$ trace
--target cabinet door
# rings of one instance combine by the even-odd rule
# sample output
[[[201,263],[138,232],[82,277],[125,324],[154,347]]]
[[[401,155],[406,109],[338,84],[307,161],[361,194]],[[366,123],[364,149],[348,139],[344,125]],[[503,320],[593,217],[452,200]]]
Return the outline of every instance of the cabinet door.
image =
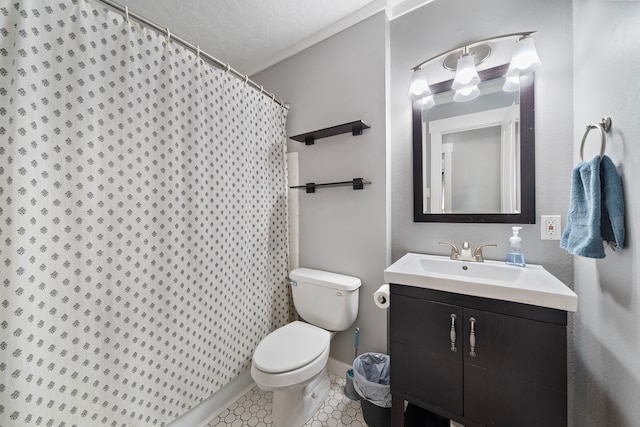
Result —
[[[550,427],[567,425],[566,408],[566,327],[559,325],[464,308],[464,383],[464,417],[487,426]]]
[[[397,392],[414,402],[435,406],[454,413],[462,415],[463,378],[462,365],[462,309],[456,306],[399,295],[392,295],[390,314],[391,392]],[[452,346],[452,323],[455,336],[455,340]]]

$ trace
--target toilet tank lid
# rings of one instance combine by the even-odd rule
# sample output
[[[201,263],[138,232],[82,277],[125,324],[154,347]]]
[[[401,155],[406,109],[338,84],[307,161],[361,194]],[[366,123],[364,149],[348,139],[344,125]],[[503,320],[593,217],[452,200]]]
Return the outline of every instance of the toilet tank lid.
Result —
[[[359,288],[362,285],[360,279],[355,277],[329,272],[307,268],[298,268],[290,271],[290,279],[294,281],[299,281],[345,291],[352,291]]]

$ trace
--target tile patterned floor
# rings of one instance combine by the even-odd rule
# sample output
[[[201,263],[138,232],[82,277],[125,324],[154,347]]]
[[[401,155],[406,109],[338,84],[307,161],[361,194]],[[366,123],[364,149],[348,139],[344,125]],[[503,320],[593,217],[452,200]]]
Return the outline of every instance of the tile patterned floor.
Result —
[[[272,426],[271,416],[272,392],[263,391],[256,386],[242,396],[208,423],[208,427],[239,427],[243,426],[262,427]],[[329,374],[331,382],[329,395],[317,413],[306,423],[304,427],[366,427],[363,417],[360,403],[344,396],[343,390],[345,383],[345,379]]]

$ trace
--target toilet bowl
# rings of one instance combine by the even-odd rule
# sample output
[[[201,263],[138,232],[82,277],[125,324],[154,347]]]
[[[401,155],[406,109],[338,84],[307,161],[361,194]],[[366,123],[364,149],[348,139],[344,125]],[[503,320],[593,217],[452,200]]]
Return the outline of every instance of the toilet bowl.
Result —
[[[303,425],[319,408],[328,395],[330,384],[326,368],[330,346],[330,335],[328,331],[306,323],[296,321],[276,330],[262,341],[254,353],[251,371],[252,378],[261,389],[273,391],[272,422],[279,427],[291,427]]]
[[[335,332],[345,330],[353,324],[357,315],[359,278],[304,268],[291,271],[293,301],[295,306],[302,318],[309,322],[295,321],[273,331],[259,343],[253,355],[251,371],[252,378],[261,389],[273,392],[272,421],[276,427],[300,427],[315,414],[329,393],[330,383],[326,368],[330,349],[330,342]]]
[[[300,321],[295,321],[273,332],[260,342],[253,355],[252,372],[252,377],[261,388],[271,391],[300,384],[307,382],[320,372],[326,365],[328,358],[330,346],[330,332],[317,327]]]

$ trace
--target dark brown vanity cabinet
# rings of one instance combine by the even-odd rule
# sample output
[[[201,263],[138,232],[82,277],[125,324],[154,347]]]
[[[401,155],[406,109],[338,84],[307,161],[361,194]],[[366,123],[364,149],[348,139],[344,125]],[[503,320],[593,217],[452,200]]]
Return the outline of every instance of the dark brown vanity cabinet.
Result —
[[[460,423],[466,426],[529,427],[567,427],[567,412],[566,311],[400,285],[391,285],[390,321],[391,391],[393,397],[392,426],[404,426],[404,400]]]

